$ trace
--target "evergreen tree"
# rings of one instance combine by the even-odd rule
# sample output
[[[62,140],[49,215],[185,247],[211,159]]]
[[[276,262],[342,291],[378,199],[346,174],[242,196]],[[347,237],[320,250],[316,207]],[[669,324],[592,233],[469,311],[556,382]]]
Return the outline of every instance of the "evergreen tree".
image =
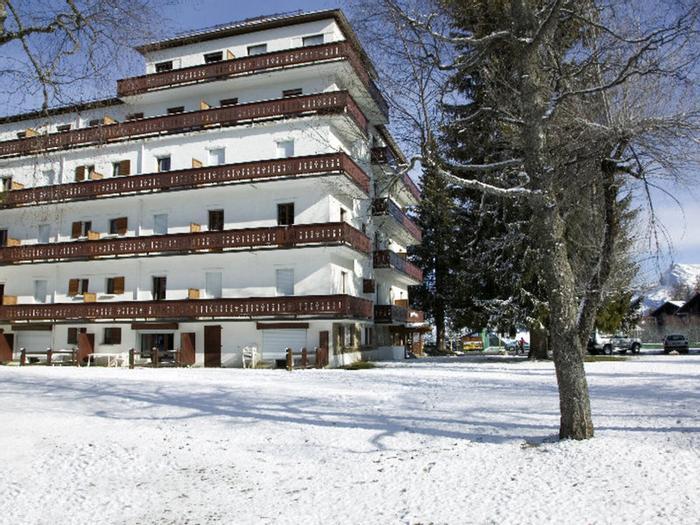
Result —
[[[438,351],[445,352],[446,326],[451,308],[455,286],[454,271],[456,264],[456,255],[455,246],[458,240],[455,235],[457,212],[453,191],[442,176],[436,170],[424,166],[422,178],[422,199],[418,209],[417,221],[423,232],[422,243],[412,249],[412,260],[424,271],[424,282],[412,291],[413,303],[422,309],[434,322],[436,329],[436,344]]]

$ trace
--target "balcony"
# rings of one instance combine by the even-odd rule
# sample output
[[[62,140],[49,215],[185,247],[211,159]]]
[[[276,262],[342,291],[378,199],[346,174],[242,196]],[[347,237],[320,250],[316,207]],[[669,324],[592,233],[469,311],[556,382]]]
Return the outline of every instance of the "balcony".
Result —
[[[424,323],[424,312],[397,305],[374,305],[374,319],[376,324],[403,324]]]
[[[346,114],[366,134],[368,121],[348,92],[344,91],[333,92],[271,100],[142,119],[118,123],[106,124],[63,132],[53,133],[0,142],[0,157],[30,154],[42,151],[88,146],[165,134],[180,133],[244,124],[258,121],[326,114]]]
[[[7,208],[23,206],[75,201],[174,190],[180,190],[217,185],[238,183],[262,180],[271,180],[339,173],[344,175],[366,194],[369,190],[369,178],[359,166],[344,153],[329,154],[250,162],[180,170],[160,173],[127,176],[81,182],[39,187],[5,192],[0,200],[0,206]]]
[[[423,279],[423,274],[421,269],[406,260],[401,256],[394,252],[389,250],[375,251],[373,259],[373,265],[375,269],[393,269],[407,277],[411,284],[421,283]]]
[[[382,147],[374,147],[371,151],[371,162],[376,165],[387,166],[395,173],[396,160],[390,148],[386,146]],[[421,200],[421,191],[406,172],[400,178],[403,188],[409,193],[412,200],[417,203]]]
[[[406,214],[406,213],[389,198],[374,199],[372,206],[372,215],[378,217],[389,217],[392,221],[384,222],[380,225],[386,226],[390,234],[398,236],[408,243],[420,243],[422,239],[422,233],[420,229]]]
[[[55,304],[43,304],[0,306],[0,320],[13,322],[28,321],[101,320],[125,321],[158,319],[168,320],[274,318],[272,319],[304,317],[372,319],[372,302],[361,298],[345,295],[327,295],[325,296],[307,296],[188,300]]]
[[[309,246],[345,246],[362,253],[370,253],[371,243],[367,236],[346,223],[322,223],[281,227],[267,227],[193,233],[186,233],[112,239],[65,242],[0,248],[0,264],[10,264],[89,259],[99,259],[130,256],[145,256],[202,253],[229,250],[275,248],[297,248]]]
[[[214,63],[128,78],[117,81],[117,93],[119,97],[142,94],[150,91],[219,80],[289,68],[316,64],[330,61],[345,60],[349,62],[376,104],[384,114],[388,116],[388,104],[372,80],[353,46],[348,42],[336,42],[332,43],[268,53],[249,57],[243,57]]]

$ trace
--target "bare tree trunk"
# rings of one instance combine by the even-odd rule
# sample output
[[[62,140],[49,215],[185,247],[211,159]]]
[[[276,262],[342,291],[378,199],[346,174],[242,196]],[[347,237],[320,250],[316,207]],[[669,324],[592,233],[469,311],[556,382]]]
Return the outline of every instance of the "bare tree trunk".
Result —
[[[433,311],[434,315],[434,320],[436,328],[436,350],[441,353],[446,353],[445,335],[446,337],[446,317],[444,295],[446,291],[444,289],[444,279],[446,270],[443,265],[438,263],[435,269],[435,299]]]

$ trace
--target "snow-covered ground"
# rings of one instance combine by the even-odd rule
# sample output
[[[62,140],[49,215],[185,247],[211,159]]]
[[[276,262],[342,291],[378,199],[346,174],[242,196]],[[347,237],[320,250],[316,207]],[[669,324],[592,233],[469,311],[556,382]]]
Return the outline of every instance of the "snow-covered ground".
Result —
[[[698,523],[700,507],[700,355],[683,356],[644,356],[623,362],[598,362],[587,365],[598,437],[586,442],[556,442],[558,403],[552,366],[548,363],[513,362],[513,358],[449,359],[398,364],[364,371],[294,371],[186,369],[0,368],[0,522],[9,524],[294,523],[310,524],[475,523]]]

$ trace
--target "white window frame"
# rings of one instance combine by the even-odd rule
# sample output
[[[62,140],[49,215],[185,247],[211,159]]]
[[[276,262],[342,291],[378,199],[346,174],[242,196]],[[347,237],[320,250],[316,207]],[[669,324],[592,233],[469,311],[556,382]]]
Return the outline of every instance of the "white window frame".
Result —
[[[164,235],[168,234],[169,225],[168,222],[169,217],[167,213],[157,213],[153,215],[153,235]],[[161,218],[164,217],[165,225],[165,231],[157,231],[158,218]]]
[[[222,165],[226,163],[226,149],[223,145],[222,147],[211,147],[207,149],[207,157],[208,166],[218,166]],[[216,163],[212,162],[213,155],[215,152],[219,153],[220,151],[221,155],[219,159],[218,158]]]
[[[33,284],[33,294],[34,302],[38,304],[46,304],[48,295],[48,280],[44,279],[34,279]],[[42,285],[43,287],[43,298],[41,293],[40,295]]]
[[[50,242],[51,234],[51,223],[43,223],[38,225],[38,231],[37,240],[39,244],[46,244]]]
[[[286,139],[276,140],[275,143],[275,156],[279,159],[290,158],[294,157],[295,153],[295,142],[293,138],[284,138]]]
[[[223,273],[220,271],[205,271],[205,284],[204,289],[206,298],[213,299],[221,298],[223,295]],[[218,283],[216,282],[218,278]]]
[[[294,268],[277,268],[275,272],[276,296],[295,296],[295,281]],[[279,279],[281,276],[286,274],[287,276],[291,273],[291,289],[284,288],[280,285],[285,283]]]

